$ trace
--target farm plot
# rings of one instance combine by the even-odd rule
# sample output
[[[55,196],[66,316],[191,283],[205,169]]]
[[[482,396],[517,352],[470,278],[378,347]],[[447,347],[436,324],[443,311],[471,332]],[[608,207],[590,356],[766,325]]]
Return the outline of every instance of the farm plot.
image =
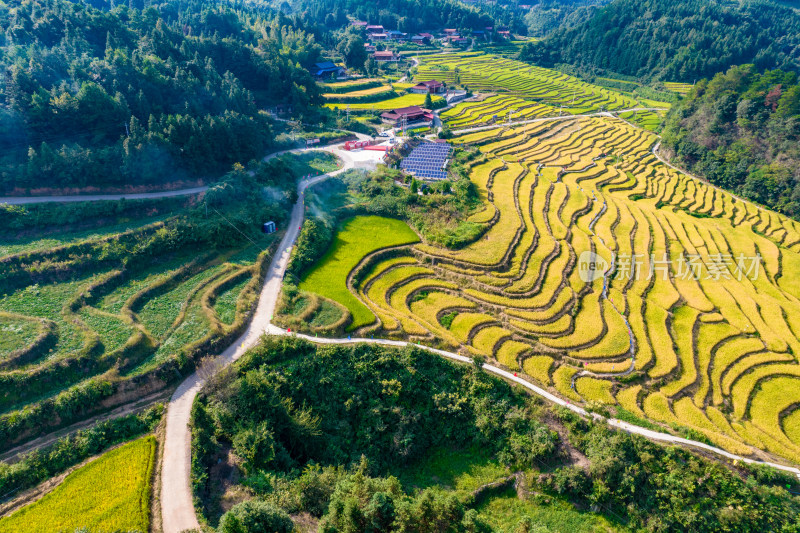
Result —
[[[251,240],[223,237],[218,244],[211,231],[240,236],[225,223],[215,230],[209,216],[208,227],[187,229],[195,211],[183,211],[172,217],[137,225],[102,227],[78,237],[74,234],[31,241],[23,252],[4,255],[0,276],[0,449],[4,450],[60,426],[75,423],[99,411],[128,401],[135,390],[143,384],[153,393],[189,369],[201,356],[215,352],[243,330],[253,308],[276,235],[254,235]],[[309,151],[297,157],[283,157],[287,174],[297,176],[335,167],[338,162]]]
[[[346,104],[340,103],[326,103],[325,106],[332,109],[343,109],[344,105],[349,105],[350,110],[358,112],[377,111],[383,111],[417,105],[422,106],[425,101],[425,95],[419,94],[407,94],[400,96],[394,97],[373,102],[355,102]],[[438,103],[443,101],[443,97],[433,96],[434,102]]]
[[[301,290],[320,295],[342,303],[352,315],[351,330],[373,322],[375,318],[372,312],[348,290],[347,281],[348,275],[365,256],[379,249],[413,243],[419,240],[417,236],[405,223],[398,220],[374,216],[353,217],[343,223],[330,248],[317,264],[305,277],[299,285]]]
[[[196,348],[241,326],[259,283],[259,274],[265,256],[259,257],[257,252],[269,246],[274,237],[265,236],[260,243],[219,253],[196,254],[194,249],[168,253],[146,265],[131,265],[130,269],[105,266],[93,259],[71,274],[67,270],[52,276],[45,273],[37,284],[27,281],[8,289],[0,298],[0,326],[15,341],[14,346],[0,344],[0,377],[6,391],[0,399],[0,411],[11,417],[27,405],[65,394],[114,368],[124,377],[144,373],[175,357],[191,355]],[[223,299],[225,318],[223,322],[214,304],[218,296],[235,286],[237,290]],[[253,248],[248,259],[233,264],[227,260],[246,249]],[[132,233],[130,239],[142,238],[161,226]],[[110,236],[112,241],[126,237]],[[86,247],[90,244],[80,243],[74,246]],[[49,250],[36,252],[47,256]],[[81,268],[89,273],[79,273]]]
[[[113,450],[68,475],[60,485],[39,500],[0,520],[0,533],[56,533],[64,531],[88,530],[93,531],[131,531],[148,532],[150,525],[150,496],[152,469],[154,464],[156,443],[154,437],[150,436],[129,443]]]

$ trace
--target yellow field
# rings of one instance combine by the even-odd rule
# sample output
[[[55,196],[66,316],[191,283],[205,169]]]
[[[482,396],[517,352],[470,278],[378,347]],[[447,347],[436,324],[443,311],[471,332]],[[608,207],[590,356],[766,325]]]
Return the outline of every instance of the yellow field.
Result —
[[[150,523],[150,485],[155,453],[155,438],[150,436],[132,442],[115,449],[68,475],[60,485],[39,500],[0,520],[0,533],[47,533],[72,532],[79,528],[86,528],[91,531],[129,531],[148,532]]]

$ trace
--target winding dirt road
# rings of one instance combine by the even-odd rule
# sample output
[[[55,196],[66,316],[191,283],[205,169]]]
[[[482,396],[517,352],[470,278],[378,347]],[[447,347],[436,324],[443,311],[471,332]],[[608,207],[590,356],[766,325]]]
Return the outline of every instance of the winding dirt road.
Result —
[[[161,503],[163,531],[167,533],[179,533],[187,529],[199,528],[190,486],[191,436],[189,425],[191,407],[198,392],[209,376],[195,372],[180,384],[172,396],[168,407],[161,477]],[[304,216],[304,192],[309,186],[353,168],[353,162],[348,153],[334,148],[324,148],[340,157],[344,162],[343,167],[333,172],[302,181],[298,186],[299,198],[292,211],[289,226],[270,264],[254,315],[247,330],[219,356],[219,369],[236,360],[251,347],[255,345],[263,334],[267,332],[278,298],[284,273],[288,264],[292,246],[298,235]]]

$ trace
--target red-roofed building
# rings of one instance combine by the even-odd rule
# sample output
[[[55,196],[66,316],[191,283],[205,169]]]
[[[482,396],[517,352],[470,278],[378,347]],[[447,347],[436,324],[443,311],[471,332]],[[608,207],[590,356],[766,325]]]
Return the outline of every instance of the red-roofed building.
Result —
[[[457,29],[444,29],[444,33],[450,35],[455,34],[457,33]]]
[[[390,37],[385,33],[370,33],[368,37],[371,40],[380,41],[384,41],[388,39]]]
[[[367,32],[376,33],[383,33],[385,28],[381,25],[366,25],[365,29],[366,29]]]
[[[368,43],[365,43],[365,51],[371,53],[377,51],[376,46]]]
[[[363,29],[364,28],[368,25],[368,23],[364,21],[355,20],[350,22],[350,24],[353,26],[358,27]]]
[[[409,89],[410,92],[418,94],[440,94],[446,92],[446,88],[445,84],[439,81],[435,80],[431,80],[427,81],[421,82],[414,86]]]
[[[433,121],[434,117],[432,112],[419,106],[408,106],[410,107],[401,108],[388,111],[381,114],[381,118],[384,123],[390,124],[401,127],[404,117],[406,121],[406,125],[410,125],[422,122],[428,123]]]
[[[418,35],[421,37],[430,41],[434,39],[434,37],[432,34],[428,33],[419,33]]]
[[[388,50],[383,51],[378,51],[374,52],[372,56],[376,61],[381,62],[396,62],[399,60],[399,56],[395,52]]]

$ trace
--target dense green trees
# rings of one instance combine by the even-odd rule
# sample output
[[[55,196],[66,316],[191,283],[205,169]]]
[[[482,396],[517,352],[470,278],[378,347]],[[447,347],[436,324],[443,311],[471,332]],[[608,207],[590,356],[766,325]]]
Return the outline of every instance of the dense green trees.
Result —
[[[341,38],[337,47],[337,51],[342,55],[348,68],[355,69],[360,71],[364,70],[368,55],[365,49],[365,42],[359,31],[354,29],[349,29]]]
[[[0,66],[7,74],[0,89],[0,189],[147,185],[222,174],[235,162],[245,163],[265,152],[275,138],[269,118],[258,109],[283,104],[301,117],[322,100],[306,67],[318,59],[322,50],[313,37],[293,27],[290,21],[268,10],[242,7],[237,10],[198,0],[187,3],[179,13],[171,3],[120,7],[106,11],[67,1],[23,0],[11,15],[0,18]]]
[[[212,518],[217,511],[213,469],[229,445],[241,466],[241,483],[257,497],[253,507],[269,506],[269,517],[279,516],[275,506],[294,516],[304,512],[319,519],[319,532],[349,531],[489,531],[490,526],[480,517],[477,492],[459,493],[440,486],[423,489],[403,485],[403,473],[427,458],[432,450],[480,450],[513,473],[517,471],[541,506],[552,496],[568,499],[583,509],[601,513],[633,531],[668,532],[771,531],[793,533],[800,531],[800,500],[788,491],[800,492],[796,478],[765,467],[726,466],[676,447],[668,448],[585,419],[568,410],[547,408],[472,365],[456,365],[416,348],[395,349],[370,345],[318,346],[292,338],[266,338],[232,369],[211,381],[193,410],[193,478],[196,491]],[[518,531],[537,531],[531,520],[521,522]],[[231,520],[230,514],[222,517],[221,530]]]
[[[219,533],[290,533],[295,530],[293,523],[289,516],[281,509],[267,502],[252,500],[238,504],[222,517],[219,528]]]
[[[698,83],[690,94],[667,115],[663,135],[663,146],[677,163],[706,178],[711,182],[795,218],[800,217],[800,88],[796,73],[777,70],[760,73],[752,66],[741,66]]]
[[[770,2],[760,1],[740,3],[700,0],[615,0],[604,7],[584,11],[587,17],[579,24],[573,26],[574,21],[570,16],[544,41],[528,43],[523,49],[522,58],[546,65],[568,63],[590,71],[603,69],[645,79],[692,82],[725,70],[734,65],[753,63],[760,70],[769,68],[800,69],[800,17],[794,9]]]
[[[324,23],[329,27],[340,26],[347,23],[346,14],[373,24],[379,24],[388,29],[406,32],[416,32],[449,27],[463,29],[481,29],[494,24],[493,17],[476,8],[451,0],[393,0],[377,3],[358,0],[302,0],[297,7],[298,16],[310,26],[316,23]],[[500,9],[491,15],[509,16],[502,14],[504,10]]]
[[[592,16],[596,7],[608,3],[608,0],[545,0],[533,3],[532,8],[526,13],[524,20],[528,30],[528,35],[536,37],[543,37],[555,30],[575,26],[582,23]]]
[[[294,247],[290,263],[286,271],[300,279],[303,275],[326,251],[332,242],[334,233],[332,228],[322,219],[317,217],[311,217],[306,219]]]
[[[197,494],[207,501],[214,486],[206,481],[217,443],[229,441],[235,454],[241,458],[245,484],[266,497],[279,485],[292,493],[281,501],[290,513],[306,511],[319,515],[335,502],[334,489],[348,493],[345,471],[307,471],[309,463],[325,467],[354,466],[366,460],[369,467],[361,466],[361,475],[374,475],[417,462],[435,447],[456,448],[478,446],[498,454],[511,466],[528,468],[536,461],[549,461],[557,454],[557,435],[532,417],[525,398],[473,368],[455,366],[418,349],[397,350],[370,346],[319,347],[293,339],[283,338],[267,340],[244,357],[235,371],[216,381],[196,406],[193,418],[196,459],[193,469]],[[341,501],[349,500],[349,494],[340,494]],[[383,480],[379,491],[386,492]]]

